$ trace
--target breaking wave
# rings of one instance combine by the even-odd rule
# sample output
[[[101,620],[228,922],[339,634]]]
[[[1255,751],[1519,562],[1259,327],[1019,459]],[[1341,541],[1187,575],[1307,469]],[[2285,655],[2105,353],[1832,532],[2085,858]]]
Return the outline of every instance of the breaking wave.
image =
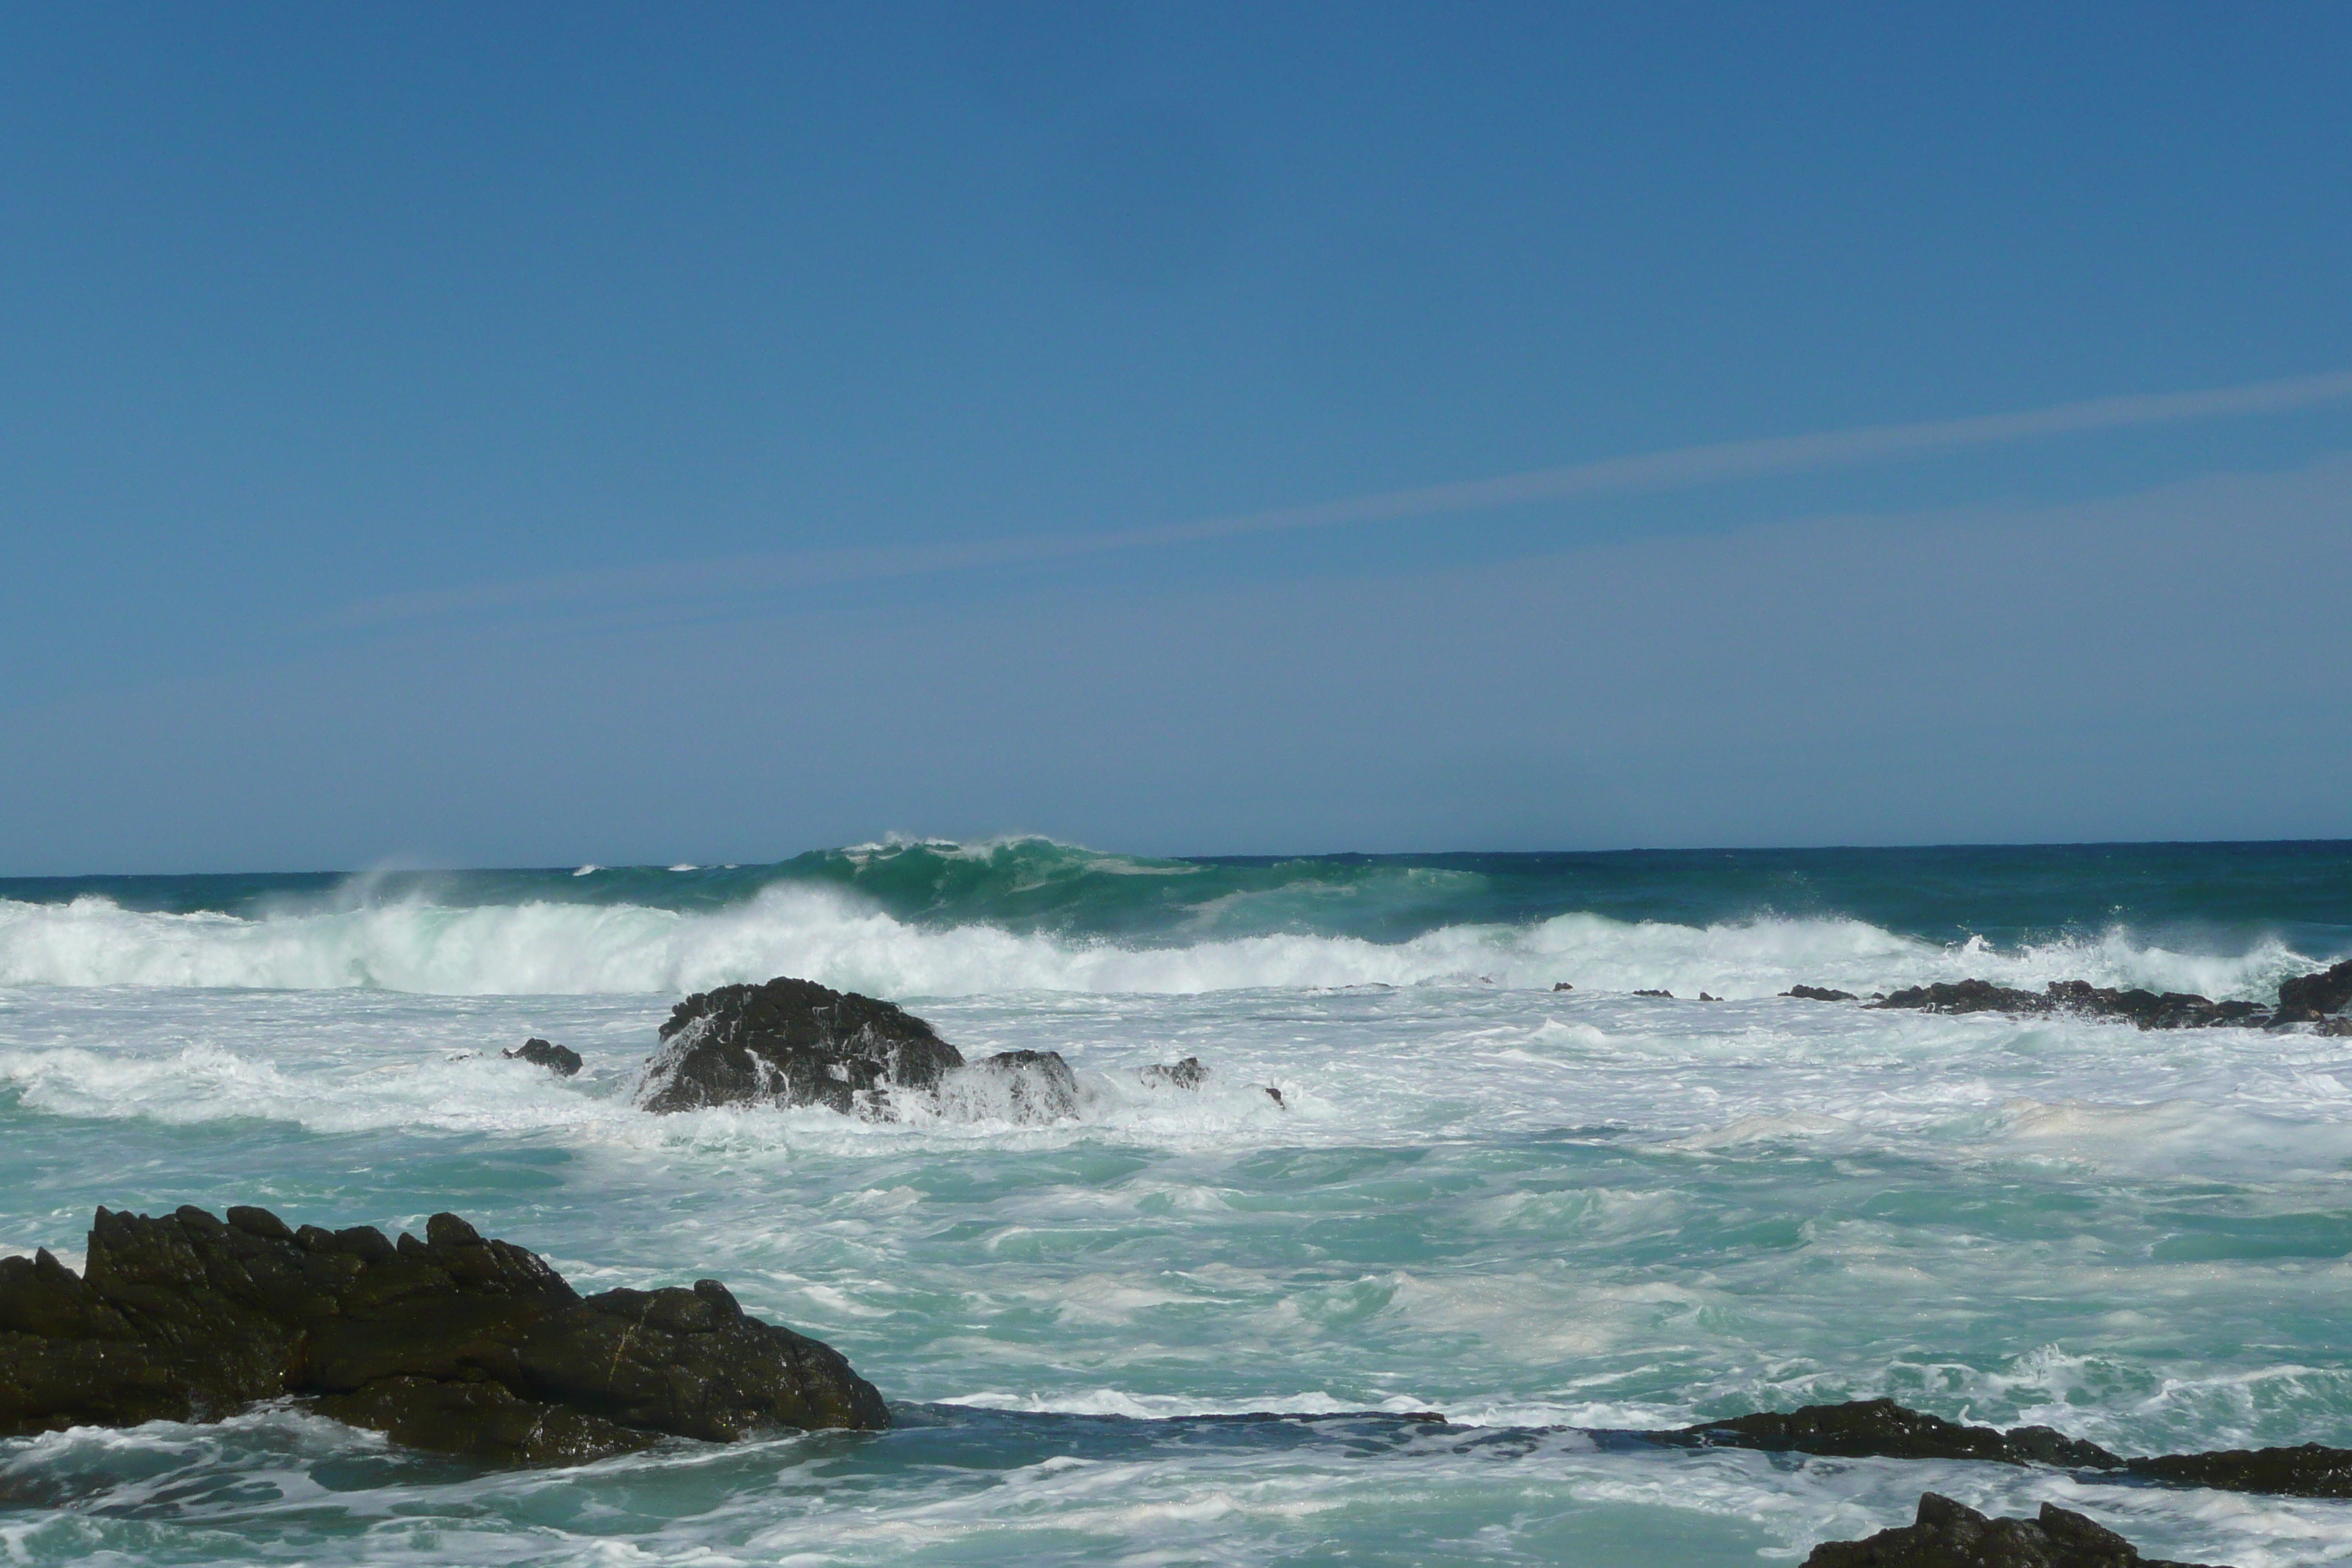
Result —
[[[714,910],[540,900],[455,907],[418,898],[345,908],[247,914],[139,910],[90,893],[59,904],[0,900],[0,985],[377,989],[447,995],[673,994],[786,973],[894,998],[1042,991],[1156,994],[1363,985],[1477,984],[1616,991],[1658,988],[1735,997],[1774,994],[1799,982],[1863,992],[1968,974],[2026,986],[2062,977],[2266,1000],[2279,980],[2315,962],[2272,938],[2233,954],[2176,951],[2116,927],[2100,935],[2006,947],[1979,940],[1938,943],[1846,917],[1762,918],[1699,925],[1570,912],[1535,921],[1449,923],[1401,941],[1297,931],[1129,942],[982,923],[930,925],[886,911],[851,889],[784,883]]]

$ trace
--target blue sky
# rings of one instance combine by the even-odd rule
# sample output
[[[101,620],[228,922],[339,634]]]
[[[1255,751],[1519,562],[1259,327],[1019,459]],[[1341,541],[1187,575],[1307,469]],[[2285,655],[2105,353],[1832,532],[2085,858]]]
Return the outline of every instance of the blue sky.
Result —
[[[1088,6],[20,7],[0,16],[0,872],[765,858],[887,832],[1037,832],[1146,852],[2352,835],[2352,13],[2341,7]]]

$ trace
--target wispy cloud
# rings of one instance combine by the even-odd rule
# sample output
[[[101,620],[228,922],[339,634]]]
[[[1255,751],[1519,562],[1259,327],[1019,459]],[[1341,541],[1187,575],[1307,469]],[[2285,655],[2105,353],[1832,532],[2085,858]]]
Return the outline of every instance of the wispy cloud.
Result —
[[[353,603],[324,618],[327,626],[351,628],[499,609],[713,594],[728,595],[1024,563],[1230,538],[1485,510],[1539,501],[1679,489],[1895,462],[1960,449],[2078,434],[2284,411],[2352,396],[2352,371],[2196,391],[2109,397],[1958,419],[1883,426],[1685,447],[1496,477],[1128,530],[1012,536],[961,543],[807,552],[776,552],[574,573],[383,596]]]

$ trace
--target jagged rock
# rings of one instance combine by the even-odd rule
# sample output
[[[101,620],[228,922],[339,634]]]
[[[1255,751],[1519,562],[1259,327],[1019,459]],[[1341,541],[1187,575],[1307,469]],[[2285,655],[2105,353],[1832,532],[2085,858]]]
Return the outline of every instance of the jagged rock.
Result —
[[[747,1316],[717,1280],[647,1292],[623,1289],[583,1299],[534,1253],[482,1237],[456,1215],[433,1215],[424,1242],[404,1233],[395,1244],[372,1227],[291,1229],[268,1210],[232,1206],[226,1221],[190,1205],[161,1218],[97,1210],[81,1276],[47,1254],[0,1260],[0,1436],[153,1420],[209,1421],[287,1394],[313,1396],[327,1413],[413,1444],[510,1462],[570,1463],[643,1447],[663,1434],[728,1442],[772,1426],[884,1428],[890,1420],[879,1395],[828,1345]]]
[[[1698,994],[1697,999],[1703,1002],[1717,1002],[1723,999],[1713,995],[1703,990]]]
[[[1209,1075],[1208,1070],[1197,1058],[1189,1057],[1171,1065],[1153,1065],[1143,1068],[1139,1074],[1140,1080],[1149,1087],[1166,1087],[1188,1089],[1198,1089],[1205,1083]]]
[[[1569,992],[1574,989],[1572,984],[1564,981],[1554,983],[1551,989],[1554,993]]]
[[[1654,1435],[1658,1440],[1680,1447],[1730,1447],[1832,1457],[1971,1459],[2092,1468],[2115,1468],[2125,1462],[2096,1445],[2067,1437],[2048,1427],[2029,1426],[2009,1431],[1951,1422],[1881,1399],[1802,1407],[1795,1412],[1754,1414]]]
[[[1807,1558],[1803,1568],[2210,1568],[2143,1558],[2127,1540],[2081,1514],[2044,1501],[2036,1519],[1991,1518],[1950,1499],[1927,1491],[1919,1499],[1914,1525],[1883,1531],[1862,1541],[1822,1542]]]
[[[893,1089],[932,1090],[964,1060],[923,1020],[889,1003],[782,976],[761,984],[739,984],[688,996],[658,1030],[665,1047],[651,1059],[635,1095],[638,1105],[651,1111],[670,1112],[719,1105],[824,1105],[835,1110],[887,1118]]]
[[[2352,1005],[2352,959],[2347,959],[2326,970],[2286,980],[2281,984],[2273,1023],[2317,1022]]]
[[[2050,1012],[2052,1004],[2048,995],[1998,985],[1974,978],[1958,982],[1899,988],[1869,1005],[1885,1009],[1916,1009],[1937,1013],[1961,1014],[1986,1011],[2023,1014]]]
[[[1079,1086],[1066,1061],[1055,1052],[1022,1049],[1000,1053],[950,1072],[941,1081],[937,1093],[941,1110],[973,1120],[1004,1121],[1024,1124],[1042,1124],[1076,1116],[1082,1105]]]
[[[2249,1023],[2266,1011],[2254,1003],[2240,1001],[2216,1003],[2200,994],[2175,993],[2155,994],[2141,988],[2124,990],[2093,986],[2082,981],[2053,982],[2046,990],[2054,1007],[2084,1014],[2125,1019],[2143,1029],[2200,1027]]]
[[[1857,1000],[1854,993],[1799,984],[1781,994],[1788,997],[1829,1002]]]
[[[2159,1456],[2126,1460],[2125,1467],[2133,1476],[2168,1483],[2239,1491],[2331,1499],[2352,1499],[2352,1451],[2311,1443],[2294,1447]]]
[[[502,1050],[502,1057],[508,1059],[517,1059],[545,1068],[565,1078],[576,1075],[582,1068],[583,1059],[576,1052],[541,1038],[531,1037],[521,1047]]]
[[[1632,994],[1638,996],[1672,999],[1673,995],[1670,990],[1661,989],[1637,989]]]

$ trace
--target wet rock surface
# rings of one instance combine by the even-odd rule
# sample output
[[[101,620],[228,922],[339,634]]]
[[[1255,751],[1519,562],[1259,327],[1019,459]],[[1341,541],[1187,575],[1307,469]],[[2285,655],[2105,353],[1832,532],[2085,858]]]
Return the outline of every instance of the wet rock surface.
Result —
[[[837,1111],[888,1119],[892,1090],[936,1090],[946,1075],[964,1065],[962,1056],[924,1020],[889,1003],[803,980],[780,977],[761,984],[730,984],[687,997],[657,1031],[664,1047],[650,1060],[636,1094],[637,1104],[651,1111],[668,1112],[726,1105],[824,1105]]]
[[[2352,958],[2320,972],[2291,979],[2281,984],[2274,1023],[2318,1022],[2352,1005]]]
[[[1949,1499],[1928,1491],[1920,1496],[1914,1524],[1881,1531],[1861,1541],[1822,1542],[1806,1558],[1804,1568],[2215,1568],[2142,1557],[2126,1539],[2082,1514],[2044,1502],[2035,1519],[1992,1518]]]
[[[1781,994],[1788,997],[1829,1002],[1857,1000],[1855,994],[1835,989],[1798,984]]]
[[[748,1316],[717,1280],[651,1291],[621,1289],[583,1298],[538,1256],[503,1240],[486,1240],[455,1214],[432,1215],[424,1242],[364,1227],[292,1229],[264,1209],[233,1206],[225,1220],[190,1205],[161,1218],[98,1210],[80,1276],[47,1254],[0,1260],[0,1434],[225,1418],[265,1399],[310,1395],[323,1412],[409,1444],[502,1462],[570,1464],[644,1447],[666,1434],[724,1443],[774,1427],[883,1429],[890,1421],[880,1396],[831,1346]]]
[[[2308,1444],[2256,1450],[2227,1450],[2135,1458],[2124,1462],[2132,1476],[2168,1484],[2203,1487],[2236,1491],[2331,1499],[2352,1499],[2352,1450]]]
[[[501,1054],[504,1058],[519,1060],[547,1068],[562,1077],[575,1076],[582,1069],[583,1058],[572,1049],[541,1038],[531,1037],[520,1047],[505,1049]]]

